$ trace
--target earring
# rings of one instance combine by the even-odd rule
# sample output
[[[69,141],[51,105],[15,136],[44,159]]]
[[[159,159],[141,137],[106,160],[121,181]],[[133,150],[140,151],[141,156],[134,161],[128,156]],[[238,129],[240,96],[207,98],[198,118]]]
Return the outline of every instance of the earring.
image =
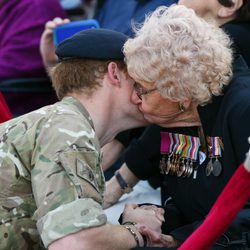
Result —
[[[184,104],[180,102],[179,103],[179,108],[181,112],[184,112],[185,110]]]

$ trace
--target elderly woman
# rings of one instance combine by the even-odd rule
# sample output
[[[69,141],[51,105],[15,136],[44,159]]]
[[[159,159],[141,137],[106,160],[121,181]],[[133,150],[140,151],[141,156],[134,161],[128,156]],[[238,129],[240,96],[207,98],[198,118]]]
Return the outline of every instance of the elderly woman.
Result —
[[[132,184],[139,179],[133,176],[145,179],[159,171],[157,159],[161,158],[160,167],[169,195],[173,198],[165,205],[165,224],[162,231],[169,236],[166,246],[175,246],[187,238],[190,234],[203,220],[214,202],[238,166],[244,161],[244,156],[247,151],[247,138],[250,133],[250,103],[249,71],[240,57],[235,59],[234,66],[234,77],[229,85],[232,58],[229,39],[220,29],[196,16],[193,11],[181,6],[174,6],[168,9],[162,7],[152,14],[138,31],[134,39],[129,39],[126,43],[124,49],[129,74],[136,80],[135,92],[132,98],[142,112],[147,120],[162,127],[158,134],[148,133],[149,149],[161,151],[161,156],[152,155],[148,148],[148,158],[150,162],[143,166],[132,167],[133,173],[121,169],[109,183],[108,192],[111,196],[115,193],[119,194],[125,182]],[[233,226],[221,240],[220,244],[229,245],[229,241],[240,239],[242,233],[249,230],[249,224],[245,215],[250,212],[246,207]],[[241,130],[238,121],[244,121]],[[158,143],[158,148],[151,143]],[[155,168],[149,169],[150,164]],[[118,182],[122,178],[124,182]],[[109,192],[113,187],[113,193]]]

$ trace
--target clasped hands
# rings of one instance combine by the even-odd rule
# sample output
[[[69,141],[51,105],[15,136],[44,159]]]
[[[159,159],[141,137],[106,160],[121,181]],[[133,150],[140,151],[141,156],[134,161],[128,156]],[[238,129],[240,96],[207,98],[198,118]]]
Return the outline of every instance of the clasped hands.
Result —
[[[130,221],[131,222],[136,222],[135,227],[141,235],[146,236],[147,240],[147,246],[156,247],[176,247],[180,244],[178,240],[174,239],[172,235],[166,235],[162,234],[161,227],[163,222],[165,221],[164,216],[164,209],[153,205],[142,205],[140,206],[136,204],[126,204],[123,212],[122,219],[123,223]]]

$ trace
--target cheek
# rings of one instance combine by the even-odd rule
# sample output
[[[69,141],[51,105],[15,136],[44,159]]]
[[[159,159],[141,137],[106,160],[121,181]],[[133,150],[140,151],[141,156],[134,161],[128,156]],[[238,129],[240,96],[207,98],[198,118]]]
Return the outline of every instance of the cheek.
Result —
[[[146,114],[153,115],[159,115],[161,112],[161,106],[159,102],[150,102],[152,103],[144,102],[144,100],[141,104],[141,111]]]
[[[161,97],[162,96],[157,96],[157,98],[155,98],[149,102],[145,102],[147,101],[141,103],[141,107],[140,108],[143,113],[147,115],[158,117],[164,117],[168,115],[176,112],[178,107],[177,104],[170,101],[166,99]]]
[[[151,115],[155,115],[157,112],[159,105],[160,100],[161,102],[161,97],[155,93],[151,93],[153,94],[143,96],[141,103],[140,108],[143,113]]]

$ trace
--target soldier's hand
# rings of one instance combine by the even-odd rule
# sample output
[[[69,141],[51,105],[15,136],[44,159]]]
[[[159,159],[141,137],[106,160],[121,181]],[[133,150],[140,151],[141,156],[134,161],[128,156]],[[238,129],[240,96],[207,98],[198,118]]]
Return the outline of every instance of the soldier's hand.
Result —
[[[156,247],[160,247],[175,248],[179,246],[180,245],[180,241],[176,240],[173,236],[169,235],[165,235],[155,231],[147,227],[142,227],[138,228],[138,230],[141,234],[147,237],[147,246]]]

